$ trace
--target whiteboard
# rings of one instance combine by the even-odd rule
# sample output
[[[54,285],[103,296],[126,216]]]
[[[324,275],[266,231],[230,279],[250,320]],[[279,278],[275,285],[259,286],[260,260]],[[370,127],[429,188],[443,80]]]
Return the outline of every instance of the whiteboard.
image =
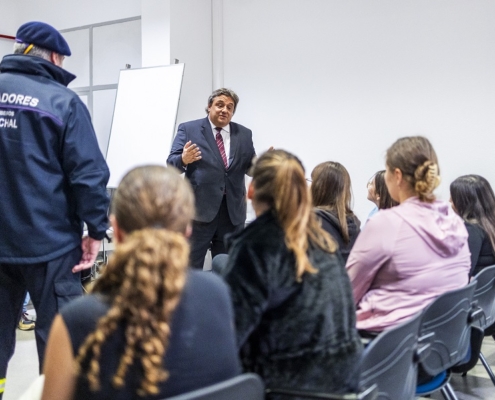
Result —
[[[168,156],[174,134],[176,118],[183,76],[184,64],[176,64],[167,66],[122,70],[120,74],[114,111],[106,159],[110,170],[110,179],[107,187],[115,188],[126,173],[136,166],[151,164],[166,165],[166,160]]]

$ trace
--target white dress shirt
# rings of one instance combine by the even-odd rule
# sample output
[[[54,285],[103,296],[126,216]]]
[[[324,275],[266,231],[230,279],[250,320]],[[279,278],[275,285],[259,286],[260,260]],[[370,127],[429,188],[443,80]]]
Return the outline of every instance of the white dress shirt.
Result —
[[[219,134],[221,134],[223,139],[225,152],[227,160],[228,165],[230,165],[230,124],[226,125],[228,126],[223,127]],[[214,138],[216,142],[216,136],[217,132],[216,127],[211,121],[209,118],[209,120],[212,130]]]

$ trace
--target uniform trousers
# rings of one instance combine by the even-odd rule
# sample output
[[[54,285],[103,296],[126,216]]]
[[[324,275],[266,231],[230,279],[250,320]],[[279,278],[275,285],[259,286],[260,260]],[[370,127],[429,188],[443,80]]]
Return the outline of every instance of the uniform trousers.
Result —
[[[210,222],[205,222],[193,221],[193,229],[191,241],[190,266],[197,269],[203,269],[205,257],[208,249],[211,248],[211,252],[212,258],[219,254],[223,254],[227,253],[224,242],[225,235],[237,232],[244,227],[244,223],[236,225],[232,224],[227,207],[226,196],[224,195],[218,212],[214,219]]]
[[[82,288],[80,278],[80,272],[73,274],[71,269],[80,262],[82,251],[79,245],[77,247],[65,254],[51,261],[31,264],[20,264],[0,263],[0,382],[5,383],[8,363],[14,352],[16,336],[16,328],[21,317],[23,302],[27,292],[31,294],[31,299],[37,315],[35,330],[40,372],[42,371],[45,348],[52,321],[59,310],[72,299],[82,296]],[[3,387],[0,383],[0,398],[2,398]]]

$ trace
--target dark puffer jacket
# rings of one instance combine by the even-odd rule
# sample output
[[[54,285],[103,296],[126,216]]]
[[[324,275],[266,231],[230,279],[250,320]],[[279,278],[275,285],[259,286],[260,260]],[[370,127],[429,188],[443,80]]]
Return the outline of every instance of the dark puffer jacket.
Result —
[[[87,225],[90,238],[103,239],[108,224],[107,211],[109,201],[106,193],[109,171],[99,148],[88,110],[76,94],[65,86],[76,76],[41,58],[27,55],[9,55],[4,57],[0,65],[0,235],[0,262],[20,264],[44,262],[56,258],[80,245],[84,221]]]
[[[231,289],[236,323],[237,337],[244,369],[261,374],[268,388],[280,387],[341,393],[355,390],[358,384],[358,374],[355,368],[361,353],[361,343],[355,328],[355,312],[350,283],[340,256],[312,247],[308,252],[311,263],[319,271],[314,274],[304,274],[300,283],[296,279],[295,257],[284,244],[284,233],[271,210],[259,217],[244,230],[230,239],[228,263],[224,271],[224,276]]]

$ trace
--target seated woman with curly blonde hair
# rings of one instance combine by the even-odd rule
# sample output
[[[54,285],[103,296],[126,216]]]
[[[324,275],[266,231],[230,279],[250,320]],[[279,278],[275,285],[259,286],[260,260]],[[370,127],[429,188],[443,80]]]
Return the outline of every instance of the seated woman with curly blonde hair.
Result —
[[[46,376],[43,399],[127,399],[131,398],[160,399],[189,391],[228,379],[240,373],[233,327],[233,315],[227,287],[218,277],[198,271],[187,271],[189,248],[185,235],[190,230],[194,207],[193,195],[189,183],[173,168],[149,166],[134,169],[123,178],[113,198],[111,218],[116,248],[103,275],[96,283],[92,293],[67,305],[55,319],[48,342],[44,372]]]
[[[453,211],[448,203],[436,200],[433,191],[440,182],[437,155],[427,138],[417,136],[398,139],[387,151],[385,180],[390,195],[399,205],[389,209],[382,210],[370,219],[358,238],[351,252],[346,266],[353,288],[354,299],[357,306],[357,328],[366,331],[381,331],[399,324],[421,310],[442,293],[459,288],[467,284],[470,267],[470,255],[467,243],[467,232],[462,220]]]

